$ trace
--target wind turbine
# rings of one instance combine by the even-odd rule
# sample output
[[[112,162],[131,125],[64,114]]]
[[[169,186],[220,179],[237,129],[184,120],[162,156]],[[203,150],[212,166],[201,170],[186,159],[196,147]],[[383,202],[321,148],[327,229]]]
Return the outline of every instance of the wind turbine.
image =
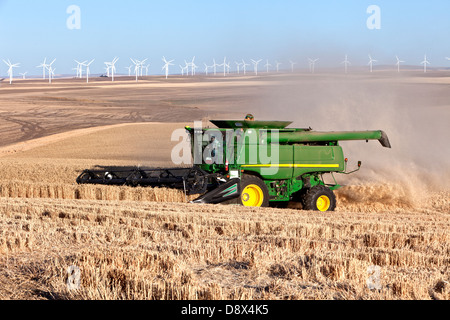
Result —
[[[136,82],[138,82],[138,78],[141,73],[142,76],[142,71],[144,63],[148,60],[148,58],[142,61],[136,60],[134,60],[130,58],[130,59],[135,66]]]
[[[370,71],[372,74],[373,70],[373,63],[378,61],[376,60],[374,60],[371,55],[369,55],[369,59],[370,59],[368,64],[370,67]]]
[[[124,67],[129,70],[128,71],[129,76],[131,76],[131,70],[132,66],[128,66],[130,67]]]
[[[45,80],[46,69],[48,65],[46,63],[46,59],[48,58],[45,58],[43,63],[42,63],[38,66],[36,67],[38,68],[42,68],[43,70],[43,79]]]
[[[23,72],[25,73],[20,73],[18,74],[22,75],[23,79],[26,79],[26,74],[29,72]]]
[[[112,77],[112,82],[114,82],[114,75],[116,71],[116,69],[115,65],[119,59],[120,58],[115,57],[112,62],[105,62],[105,64],[107,67],[107,76],[109,77],[110,73]]]
[[[431,64],[430,63],[427,59],[427,55],[425,55],[424,59],[425,60],[420,63],[424,65],[424,73],[428,72],[427,71],[427,64]]]
[[[396,63],[398,71],[399,74],[400,72],[400,67],[401,63],[403,63],[406,61],[401,61],[398,57],[397,55],[396,57],[397,63]]]
[[[309,60],[310,70],[311,73],[315,73],[315,65],[318,60],[319,62],[319,59],[307,59]]]
[[[188,65],[184,65],[186,66],[184,67],[180,65],[179,64],[182,74],[183,77],[185,73],[185,71],[186,71],[187,76],[189,71],[188,69]]]
[[[244,62],[246,61],[242,60],[243,70],[245,76],[246,74],[246,67],[251,65]]]
[[[189,67],[191,67],[191,75],[194,76],[195,74],[195,69],[199,67],[195,65],[195,59],[196,57],[194,56],[191,62],[188,63],[185,59],[185,63],[188,68],[187,73],[189,76]]]
[[[223,66],[224,73],[224,77],[226,76],[227,68],[226,58],[227,59],[225,56],[223,64],[217,65],[219,66]]]
[[[340,64],[344,64],[345,68],[345,72],[347,75],[348,71],[348,66],[352,64],[351,63],[348,59],[348,55],[345,55],[345,60]]]
[[[298,62],[294,62],[290,60],[291,68],[292,74],[294,71],[294,67],[297,63]]]
[[[80,61],[74,60],[77,64],[77,77],[81,79],[82,77],[83,70],[82,67],[86,65],[85,64],[89,61],[78,62]]]
[[[53,68],[53,64],[56,60],[55,58],[51,63],[47,65],[47,69],[49,74],[49,81],[50,85],[52,83],[52,79],[54,75],[55,69]]]
[[[265,65],[264,65],[266,68],[266,72],[269,73],[269,67],[273,66],[269,63],[269,60],[267,60]]]
[[[243,64],[238,62],[235,61],[235,62],[237,69],[237,73],[240,74],[240,66]]]
[[[150,66],[150,64],[147,65],[142,67],[145,68],[146,72],[146,76],[148,76],[148,70]]]
[[[16,68],[20,66],[20,63],[12,64],[8,58],[8,61],[3,60],[5,64],[9,66],[8,73],[8,74],[10,78],[10,84],[12,84],[13,76],[13,68]]]
[[[90,67],[90,65],[96,60],[94,59],[87,64],[85,64],[86,68],[87,83],[89,83]]]
[[[208,77],[208,72],[209,66],[205,63],[204,62],[205,69],[204,69],[206,77],[207,75]]]
[[[283,64],[277,61],[276,62],[276,68],[278,73],[279,71],[280,64],[281,65]]]
[[[214,75],[216,75],[217,71],[217,67],[221,66],[215,62],[217,61],[214,59],[213,60],[213,65]]]
[[[252,59],[251,60],[251,61],[254,66],[254,70],[256,75],[258,75],[258,67],[259,63],[263,60],[261,59],[257,61],[256,61]]]
[[[168,80],[169,70],[169,66],[174,65],[172,62],[174,62],[174,60],[169,61],[168,62],[164,56],[163,59],[162,59],[165,64],[162,69],[164,70],[165,69],[166,80],[167,78]]]

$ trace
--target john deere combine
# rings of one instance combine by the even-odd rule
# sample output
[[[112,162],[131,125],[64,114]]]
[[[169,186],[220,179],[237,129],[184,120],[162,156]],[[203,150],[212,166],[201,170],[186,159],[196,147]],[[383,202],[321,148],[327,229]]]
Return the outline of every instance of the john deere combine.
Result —
[[[382,146],[391,148],[387,135],[382,131],[338,132],[315,132],[311,128],[297,129],[287,128],[292,122],[272,121],[211,121],[217,129],[185,127],[190,139],[192,157],[195,163],[191,168],[145,169],[137,168],[126,170],[85,170],[77,179],[78,184],[95,184],[164,187],[182,189],[189,195],[200,195],[193,203],[235,203],[252,207],[265,207],[271,204],[282,204],[290,201],[301,202],[305,210],[333,211],[336,206],[336,198],[333,191],[341,187],[334,178],[334,173],[350,174],[360,169],[361,161],[355,171],[348,172],[346,159],[339,142],[351,140],[379,140]],[[326,184],[323,178],[324,174],[331,174],[334,184]]]

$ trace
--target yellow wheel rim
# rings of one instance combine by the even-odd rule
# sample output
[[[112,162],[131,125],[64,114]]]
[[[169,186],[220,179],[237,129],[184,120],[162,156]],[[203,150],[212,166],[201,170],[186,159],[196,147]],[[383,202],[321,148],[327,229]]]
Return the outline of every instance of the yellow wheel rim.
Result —
[[[330,200],[327,196],[323,195],[324,196],[319,197],[316,203],[317,207],[319,211],[323,211],[323,212],[328,210],[329,209],[331,205],[331,201]]]
[[[249,207],[261,207],[262,204],[264,199],[264,195],[262,190],[259,186],[255,185],[249,185],[243,190],[241,198],[243,205]]]

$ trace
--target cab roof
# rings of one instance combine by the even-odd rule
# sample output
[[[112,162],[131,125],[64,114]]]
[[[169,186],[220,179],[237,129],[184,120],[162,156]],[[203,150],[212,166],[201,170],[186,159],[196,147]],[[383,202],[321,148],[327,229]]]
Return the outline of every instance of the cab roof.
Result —
[[[292,123],[288,121],[257,121],[235,120],[210,120],[210,122],[219,128],[228,129],[241,129],[239,128],[248,129],[284,129]]]

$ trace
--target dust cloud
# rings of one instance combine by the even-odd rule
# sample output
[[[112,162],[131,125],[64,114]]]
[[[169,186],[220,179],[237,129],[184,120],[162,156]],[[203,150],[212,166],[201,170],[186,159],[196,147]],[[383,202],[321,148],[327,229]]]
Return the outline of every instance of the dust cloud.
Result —
[[[431,193],[444,192],[443,197],[447,197],[450,190],[450,149],[447,141],[450,136],[450,93],[448,84],[432,82],[422,76],[396,76],[386,72],[372,75],[319,74],[298,76],[264,92],[258,101],[260,108],[254,111],[261,118],[293,121],[292,127],[311,127],[318,131],[337,131],[382,130],[387,133],[393,149],[385,149],[376,141],[357,141],[341,142],[345,154],[349,159],[349,169],[355,167],[358,160],[364,162],[361,171],[349,176],[337,175],[338,182],[347,186],[337,192],[341,202],[349,206],[354,203],[369,204],[383,204],[390,208],[397,207],[428,206]],[[448,199],[443,205],[449,210]]]

